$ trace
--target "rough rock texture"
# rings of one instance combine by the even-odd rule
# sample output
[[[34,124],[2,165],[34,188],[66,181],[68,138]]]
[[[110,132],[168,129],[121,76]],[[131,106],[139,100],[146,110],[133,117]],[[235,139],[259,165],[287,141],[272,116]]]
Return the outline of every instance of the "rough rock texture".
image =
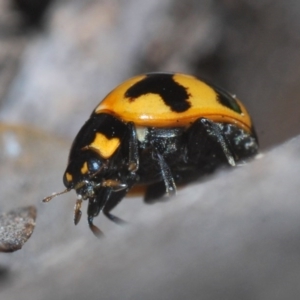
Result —
[[[35,226],[36,212],[36,208],[33,206],[28,206],[15,209],[5,213],[0,214],[0,252],[13,252],[17,250],[21,249],[24,244],[31,236]]]

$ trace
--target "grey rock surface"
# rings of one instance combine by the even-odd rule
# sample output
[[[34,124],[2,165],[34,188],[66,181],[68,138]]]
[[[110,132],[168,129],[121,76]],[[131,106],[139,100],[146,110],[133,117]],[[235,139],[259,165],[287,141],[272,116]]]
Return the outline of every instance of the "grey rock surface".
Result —
[[[35,226],[36,212],[35,206],[28,206],[26,207],[16,208],[16,209],[0,214],[0,252],[13,252],[21,249],[22,247],[27,241],[31,236]]]
[[[163,203],[145,205],[139,197],[124,199],[113,212],[129,222],[128,226],[120,227],[100,216],[95,220],[107,236],[98,241],[89,230],[84,217],[78,226],[72,225],[72,209],[76,199],[72,192],[45,205],[31,195],[38,207],[38,216],[35,232],[21,251],[0,255],[0,263],[5,271],[0,279],[0,299],[88,299],[265,299],[295,299],[299,293],[300,265],[299,261],[300,245],[299,239],[300,225],[299,181],[300,169],[300,136],[250,162],[234,169],[224,169],[202,182],[195,183],[180,189],[177,196]],[[58,183],[60,168],[51,161],[52,149],[42,158],[48,174],[46,178],[40,178],[35,195],[43,193]],[[66,146],[51,138],[45,140],[40,136],[41,145],[54,147],[62,152]],[[23,191],[24,200],[31,194],[30,190]],[[2,200],[9,203],[11,196]],[[28,178],[29,183],[35,178]]]

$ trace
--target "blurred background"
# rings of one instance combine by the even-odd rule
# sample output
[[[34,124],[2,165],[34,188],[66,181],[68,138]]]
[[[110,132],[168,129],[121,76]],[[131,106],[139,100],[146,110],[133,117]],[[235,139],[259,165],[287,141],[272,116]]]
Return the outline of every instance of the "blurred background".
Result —
[[[263,0],[259,1],[245,0],[225,0],[221,1],[205,0],[130,1],[104,0],[39,0],[0,0],[0,119],[4,122],[19,124],[29,124],[35,127],[71,140],[98,102],[119,83],[131,76],[145,72],[157,71],[186,72],[212,81],[235,94],[246,104],[254,119],[262,148],[275,146],[300,132],[299,85],[300,72],[299,29],[300,2],[296,0],[283,1]]]
[[[0,254],[0,293],[3,288],[5,299],[18,299],[18,293],[10,294],[12,290],[20,291],[26,282],[23,275],[29,271],[34,277],[56,264],[61,264],[70,254],[70,268],[80,272],[79,261],[87,243],[94,243],[85,223],[75,228],[72,223],[73,195],[63,196],[70,199],[50,203],[46,206],[40,203],[40,199],[62,188],[61,178],[66,164],[69,148],[74,137],[100,100],[118,84],[124,80],[139,73],[160,71],[189,73],[209,80],[237,95],[246,106],[252,116],[263,152],[292,138],[300,133],[300,2],[296,0],[281,1],[277,0],[164,0],[0,0],[0,90],[1,152],[0,188],[1,198],[0,210],[4,211],[27,204],[38,205],[37,227],[28,249],[12,255]],[[32,299],[48,299],[40,290]],[[112,232],[115,225],[103,225],[107,232]],[[63,280],[58,283],[54,279],[52,286],[64,287]],[[72,299],[69,294],[55,299]],[[91,246],[93,255],[99,250]],[[118,299],[108,296],[100,299]],[[58,260],[57,253],[64,254]],[[111,250],[107,245],[105,254]],[[70,287],[71,281],[64,284]],[[78,260],[75,266],[71,263]],[[64,247],[69,242],[69,248]]]

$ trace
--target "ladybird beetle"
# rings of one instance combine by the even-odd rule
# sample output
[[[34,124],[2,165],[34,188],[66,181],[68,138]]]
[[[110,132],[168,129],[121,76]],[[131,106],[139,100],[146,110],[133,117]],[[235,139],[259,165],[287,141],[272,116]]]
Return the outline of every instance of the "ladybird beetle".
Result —
[[[237,162],[256,154],[258,150],[258,140],[249,115],[242,103],[234,96],[222,89],[189,75],[174,73],[150,73],[131,78],[117,87],[101,101],[77,135],[70,150],[69,161],[63,179],[66,190],[52,195],[42,201],[47,202],[56,196],[74,189],[77,194],[74,217],[75,225],[80,221],[82,200],[88,200],[88,223],[95,236],[102,233],[93,223],[93,219],[101,212],[112,221],[118,223],[123,221],[111,214],[111,210],[118,204],[134,185],[146,185],[144,200],[148,203],[153,202],[165,195],[171,196],[175,194],[177,185],[187,183],[211,172],[221,165],[235,166]]]

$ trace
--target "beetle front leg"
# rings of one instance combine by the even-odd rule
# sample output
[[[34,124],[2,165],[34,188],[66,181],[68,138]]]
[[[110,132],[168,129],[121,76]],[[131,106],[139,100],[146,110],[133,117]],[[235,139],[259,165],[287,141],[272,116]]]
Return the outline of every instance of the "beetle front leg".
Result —
[[[109,190],[107,190],[106,199],[104,202],[102,211],[104,215],[112,221],[118,224],[125,224],[126,222],[120,218],[110,213],[126,195],[127,193],[136,182],[137,178],[137,175],[133,172],[128,172],[128,170],[126,170],[120,180],[122,180],[119,182],[127,182],[122,184],[125,186],[126,184],[126,188],[115,190],[112,188]]]
[[[89,200],[87,213],[88,217],[88,223],[91,230],[96,237],[100,237],[104,235],[102,231],[96,226],[93,223],[93,218],[97,216],[98,216],[99,213],[101,209],[101,204],[94,198],[92,198],[90,199]]]
[[[106,203],[105,203],[102,211],[105,216],[112,221],[117,224],[125,224],[126,222],[120,218],[110,213],[110,211],[114,209],[125,196],[127,192],[126,190],[121,191],[117,192],[114,192],[110,189],[109,193],[108,191],[107,199]]]
[[[103,232],[96,226],[93,224],[93,218],[95,217],[88,215],[88,223],[91,230],[95,236],[99,238],[103,236],[104,236]]]

